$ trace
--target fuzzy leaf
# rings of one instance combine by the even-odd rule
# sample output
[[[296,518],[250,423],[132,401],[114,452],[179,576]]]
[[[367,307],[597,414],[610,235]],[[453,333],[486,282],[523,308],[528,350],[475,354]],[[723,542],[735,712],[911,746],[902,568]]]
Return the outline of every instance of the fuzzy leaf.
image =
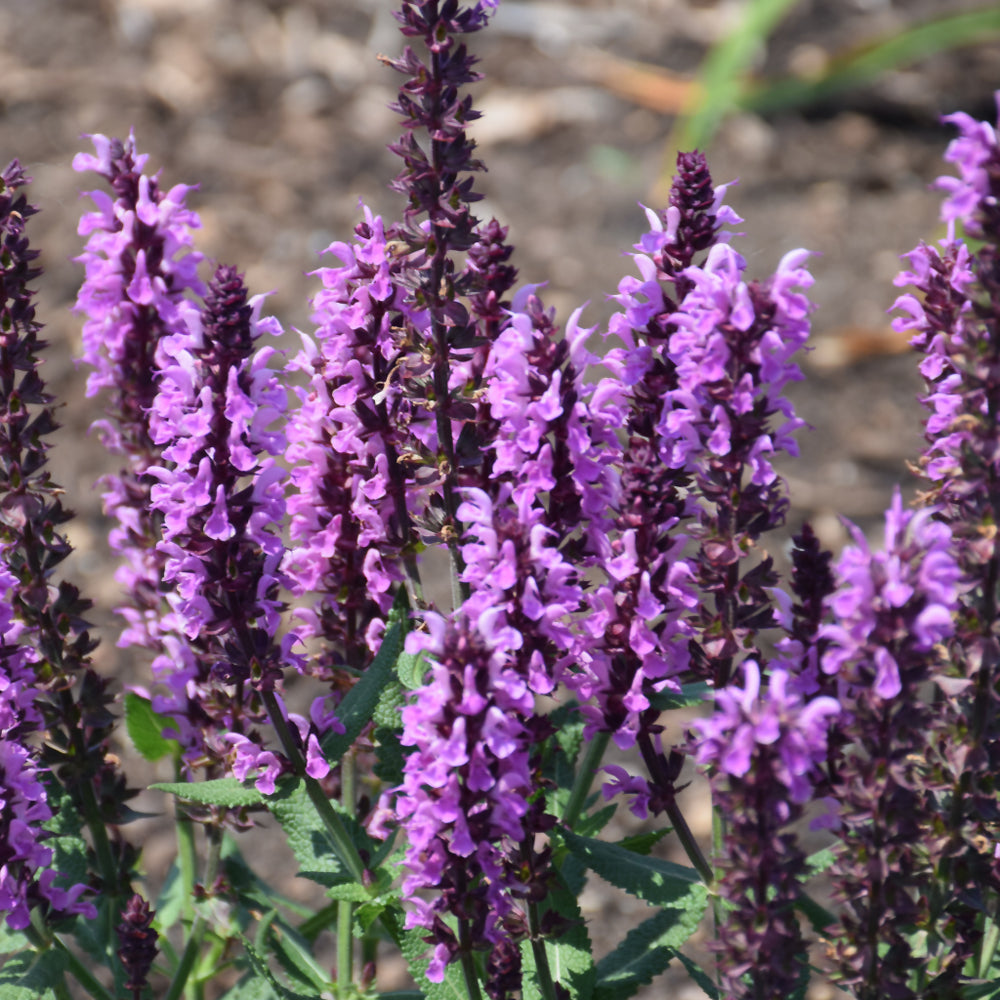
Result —
[[[336,851],[310,799],[304,781],[293,779],[280,782],[274,795],[268,797],[267,806],[281,827],[300,867],[299,876],[310,879],[328,888],[353,880],[339,859]]]
[[[259,975],[250,974],[235,985],[222,996],[219,1000],[279,1000],[278,995],[268,980]]]
[[[618,845],[637,854],[648,855],[655,844],[672,831],[672,827],[665,827],[657,830],[646,832],[622,839]]]
[[[422,939],[429,933],[420,927],[406,932],[402,935],[401,950],[407,962],[410,973],[419,986],[422,993],[426,1000],[468,1000],[468,994],[459,964],[454,962],[446,967],[444,980],[440,983],[432,983],[425,977],[429,961],[430,946]]]
[[[320,992],[335,993],[335,985],[326,972],[313,955],[307,941],[279,917],[269,926],[268,941],[270,950],[290,979],[302,987]]]
[[[575,1000],[591,1000],[596,975],[589,936],[575,896],[571,894],[564,883],[559,883],[545,900],[553,910],[570,921],[569,927],[554,939],[546,938],[543,943],[550,972],[554,983],[563,987],[567,995]],[[537,980],[537,970],[534,949],[531,941],[524,941],[521,948],[523,969],[522,1000],[541,1000],[542,993]]]
[[[690,977],[703,991],[711,1000],[719,1000],[719,994],[715,985],[707,974],[692,959],[678,951],[677,956],[678,960],[684,965]]]
[[[597,981],[593,1000],[625,1000],[666,970],[670,962],[677,957],[676,949],[690,934],[684,912],[671,907],[662,910],[629,932],[615,950],[597,964]]]
[[[268,983],[281,1000],[315,1000],[315,994],[300,994],[281,984],[269,967],[265,957],[261,956],[249,939],[242,935],[241,936],[246,952],[256,973]]]
[[[676,907],[697,913],[699,918],[707,903],[707,890],[695,870],[666,861],[641,855],[615,844],[578,836],[564,829],[562,835],[571,852],[590,868],[610,883],[654,905]]]
[[[264,804],[265,800],[263,795],[253,787],[244,785],[235,778],[223,778],[197,782],[156,783],[148,787],[174,795],[179,798],[205,805],[214,805],[226,808],[234,808]]]
[[[405,689],[412,691],[423,687],[428,668],[428,661],[423,653],[411,654],[404,651],[398,657],[396,667],[397,677]]]
[[[125,694],[124,704],[126,728],[136,750],[144,759],[155,762],[167,756],[180,756],[181,748],[178,741],[162,736],[164,729],[176,728],[176,724],[168,717],[155,712],[152,707],[150,700],[132,692]]]
[[[372,718],[383,691],[396,677],[396,663],[402,652],[405,632],[405,621],[397,606],[389,614],[389,625],[385,633],[378,653],[357,682],[346,695],[337,710],[337,716],[345,729],[344,733],[328,733],[320,743],[328,761],[334,764],[340,761],[357,738],[363,728]]]
[[[5,960],[0,969],[0,1000],[55,1000],[54,987],[61,982],[66,964],[65,959],[56,951],[50,950],[43,955],[32,952],[19,954]]]

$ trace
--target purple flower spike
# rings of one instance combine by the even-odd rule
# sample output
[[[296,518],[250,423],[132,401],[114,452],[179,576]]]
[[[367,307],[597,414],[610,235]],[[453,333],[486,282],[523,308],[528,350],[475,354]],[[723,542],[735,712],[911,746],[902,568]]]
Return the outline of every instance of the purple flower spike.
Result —
[[[159,450],[150,437],[149,416],[156,392],[155,373],[162,359],[161,345],[166,337],[184,331],[198,307],[190,298],[203,296],[205,289],[196,272],[203,256],[193,249],[193,230],[200,228],[199,216],[184,205],[190,186],[178,185],[165,192],[159,185],[159,177],[142,174],[148,156],[137,154],[133,135],[126,142],[94,134],[95,155],[80,153],[73,160],[76,171],[95,171],[109,183],[114,197],[102,191],[89,192],[97,210],[82,217],[78,232],[89,239],[79,260],[87,272],[74,308],[86,317],[83,328],[83,362],[92,368],[87,385],[88,396],[109,391],[109,419],[95,424],[110,451],[123,455],[128,467],[119,475],[102,480],[104,509],[115,522],[108,540],[123,562],[115,575],[130,601],[118,610],[128,624],[119,641],[120,646],[138,645],[161,651],[157,632],[162,612],[159,589],[163,561],[154,551],[160,535],[149,511],[149,482],[141,478],[159,459]]]
[[[158,548],[164,559],[164,580],[175,588],[168,596],[170,610],[161,627],[166,651],[153,663],[154,679],[168,692],[153,699],[157,710],[178,720],[190,758],[207,751],[211,760],[235,756],[243,773],[250,767],[245,746],[234,749],[231,738],[250,739],[249,727],[263,719],[262,707],[252,692],[270,692],[280,685],[284,667],[297,661],[287,652],[295,636],[279,641],[282,542],[276,530],[284,518],[283,472],[274,459],[286,449],[284,435],[272,427],[284,414],[287,395],[267,365],[274,349],[255,346],[259,336],[280,334],[276,320],[260,317],[262,296],[249,300],[241,277],[231,268],[219,267],[209,287],[203,315],[192,318],[186,330],[169,336],[161,346],[163,365],[150,418],[151,438],[162,450],[164,464],[150,468],[152,505],[163,517],[163,539]]]
[[[948,849],[940,835],[942,816],[953,807],[935,801],[934,790],[956,781],[941,755],[956,710],[946,695],[949,688],[943,644],[954,634],[961,573],[952,546],[952,533],[931,508],[905,512],[898,490],[886,517],[885,550],[872,553],[859,530],[853,529],[855,546],[846,548],[837,565],[838,589],[828,602],[835,621],[822,627],[819,634],[828,642],[821,667],[839,681],[844,712],[837,725],[837,744],[848,747],[831,778],[831,792],[840,804],[842,849],[832,873],[844,910],[834,952],[843,980],[864,997],[918,997],[911,978],[924,959],[913,953],[907,927],[946,928],[953,918],[946,913],[935,914],[925,890]],[[960,975],[963,961],[948,959],[949,977]]]
[[[718,860],[720,894],[732,905],[718,934],[719,964],[727,997],[788,996],[801,979],[804,940],[793,908],[806,867],[805,857],[789,825],[800,819],[820,777],[820,766],[826,761],[828,730],[842,709],[836,699],[822,696],[806,700],[794,691],[794,663],[776,659],[768,668],[766,695],[762,693],[760,667],[750,659],[744,663],[744,689],[731,685],[716,693],[716,711],[711,717],[694,721],[697,761],[710,769],[714,805],[727,820],[726,855]]]
[[[405,765],[404,780],[395,802],[395,814],[407,830],[408,845],[404,862],[410,873],[403,882],[403,894],[411,906],[405,925],[430,929],[436,943],[427,978],[441,982],[445,966],[463,949],[484,944],[492,946],[525,933],[524,916],[511,893],[525,889],[508,859],[525,835],[533,777],[528,758],[533,735],[523,722],[533,715],[534,698],[523,676],[510,665],[516,658],[522,637],[493,610],[485,612],[477,623],[463,618],[453,625],[433,614],[428,616],[429,633],[412,633],[407,639],[407,652],[426,654],[431,664],[431,679],[403,710],[403,744],[414,747]],[[442,913],[461,917],[458,937],[444,922]],[[424,888],[435,888],[434,899],[428,903],[419,894]]]
[[[414,542],[406,503],[407,482],[398,454],[407,437],[400,432],[402,400],[392,375],[401,356],[392,330],[395,319],[409,310],[398,278],[400,267],[390,250],[381,219],[367,211],[352,243],[335,243],[328,249],[344,263],[318,271],[324,286],[315,299],[316,341],[303,337],[303,349],[289,365],[289,371],[302,371],[309,379],[287,426],[293,490],[288,502],[292,544],[283,564],[296,596],[315,595],[297,613],[301,638],[324,637],[324,647],[308,669],[330,681],[332,667],[363,668],[377,650],[393,598],[391,588],[403,578],[404,551]]]

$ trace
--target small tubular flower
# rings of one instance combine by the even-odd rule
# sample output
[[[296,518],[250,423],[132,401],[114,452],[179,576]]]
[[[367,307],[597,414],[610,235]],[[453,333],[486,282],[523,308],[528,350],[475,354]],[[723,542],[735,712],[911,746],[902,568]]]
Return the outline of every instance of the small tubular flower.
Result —
[[[285,413],[286,395],[268,364],[274,349],[255,345],[260,336],[280,333],[276,320],[260,318],[261,296],[248,301],[245,284],[233,268],[219,267],[210,285],[203,314],[191,319],[185,332],[173,334],[161,345],[163,363],[150,418],[151,439],[162,448],[163,465],[150,467],[152,506],[163,518],[163,538],[158,547],[164,561],[164,580],[173,585],[163,629],[171,638],[153,664],[154,680],[165,690],[154,698],[154,707],[177,721],[190,760],[206,752],[212,760],[226,759],[234,752],[228,737],[252,738],[252,726],[264,720],[257,694],[280,687],[284,667],[294,662],[287,649],[295,637],[279,638],[282,542],[276,530],[284,518],[283,472],[274,459],[286,449],[284,435],[272,426]],[[244,774],[248,768],[246,746],[237,756]]]
[[[726,854],[718,859],[720,895],[731,904],[718,931],[717,951],[726,996],[735,998],[789,995],[801,978],[805,943],[794,909],[807,859],[789,825],[802,818],[804,805],[812,798],[820,767],[826,760],[828,729],[841,712],[839,702],[825,695],[806,700],[794,691],[795,664],[778,659],[768,665],[766,692],[762,691],[761,668],[752,660],[744,661],[744,688],[732,683],[716,693],[714,715],[694,722],[697,762],[709,768],[714,806],[727,818]]]

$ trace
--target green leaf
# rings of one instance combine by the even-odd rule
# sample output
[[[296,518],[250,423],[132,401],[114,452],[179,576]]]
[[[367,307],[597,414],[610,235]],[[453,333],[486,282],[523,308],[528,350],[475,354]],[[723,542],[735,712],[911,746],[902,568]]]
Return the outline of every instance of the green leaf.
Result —
[[[376,776],[387,786],[395,786],[402,783],[405,760],[405,753],[400,741],[402,726],[400,710],[405,701],[405,690],[402,684],[393,680],[383,691],[373,715],[374,726],[373,739],[377,747],[376,762],[373,769]]]
[[[602,830],[614,816],[617,810],[616,806],[612,804],[606,806],[595,813],[582,816],[576,824],[575,829],[581,836],[589,836]]]
[[[313,956],[308,942],[292,928],[278,917],[269,927],[268,940],[271,952],[289,977],[302,986],[320,992],[335,992],[335,986],[328,974]]]
[[[426,1000],[468,1000],[468,994],[459,962],[453,963],[446,967],[444,979],[441,983],[432,983],[425,977],[429,961],[430,946],[422,939],[427,936],[427,931],[421,928],[416,928],[402,933],[401,950],[407,962],[410,973],[419,986]]]
[[[226,808],[234,808],[265,804],[265,798],[256,788],[244,785],[235,778],[223,778],[196,782],[155,783],[148,787],[171,794],[183,799],[205,805],[214,805]]]
[[[167,756],[179,757],[182,748],[178,741],[162,736],[163,731],[167,729],[177,729],[176,723],[170,718],[154,711],[150,700],[132,692],[125,694],[124,704],[126,728],[136,750],[144,758],[149,761],[157,761]]]
[[[678,951],[677,956],[678,960],[684,965],[689,975],[692,979],[703,991],[711,1000],[719,1000],[719,994],[717,988],[710,978],[692,959]]]
[[[836,854],[831,848],[824,848],[815,852],[808,857],[805,862],[807,871],[806,877],[808,878],[826,871],[833,866],[836,860]]]
[[[11,954],[28,948],[29,944],[28,940],[21,932],[10,929],[5,919],[0,918],[0,955]]]
[[[377,995],[378,1000],[423,1000],[423,995],[420,991],[414,990],[395,990],[381,993]]]
[[[672,143],[673,148],[685,150],[706,147],[725,115],[734,108],[742,94],[747,70],[773,30],[797,0],[755,0],[741,7],[742,19],[738,25],[721,39],[706,56],[699,71],[699,100],[686,116],[679,120]]]
[[[275,794],[267,798],[268,808],[282,828],[289,844],[300,867],[299,876],[308,878],[328,888],[353,880],[346,868],[341,864],[334,846],[310,799],[303,779],[284,779],[278,784]],[[331,801],[331,805],[336,807],[336,803]],[[342,812],[341,817],[347,819]]]
[[[281,1000],[316,1000],[315,994],[299,994],[280,983],[269,967],[265,958],[260,955],[250,940],[245,935],[240,935],[250,962],[257,974],[266,981]]]
[[[384,689],[396,679],[396,662],[402,652],[406,624],[397,606],[389,614],[389,626],[384,634],[380,648],[372,663],[366,668],[360,679],[349,691],[338,708],[337,715],[345,730],[342,734],[330,732],[320,743],[328,761],[334,763],[339,762],[371,719]]]
[[[596,975],[589,936],[576,898],[561,880],[547,897],[546,902],[550,908],[569,921],[568,927],[559,933],[557,938],[546,938],[542,942],[553,982],[566,990],[567,995],[577,1000],[591,1000]],[[542,993],[538,983],[535,950],[531,941],[524,941],[522,945],[522,961],[523,965],[522,1000],[541,1000]]]
[[[699,919],[707,903],[707,890],[695,869],[638,854],[618,845],[579,836],[563,828],[562,835],[571,852],[590,868],[610,883],[654,905],[679,907],[697,913]]]
[[[673,908],[665,908],[629,932],[615,950],[600,961],[597,966],[598,981],[594,991],[594,1000],[625,1000],[666,970],[671,960],[677,957],[677,948],[691,933],[684,918],[684,913]]]
[[[638,854],[648,855],[655,844],[672,831],[672,827],[665,827],[660,829],[627,837],[618,842],[619,846]]]
[[[227,991],[219,1000],[279,1000],[278,995],[267,979],[262,976],[251,973]]]
[[[32,952],[19,954],[5,960],[0,969],[0,1000],[55,1000],[54,988],[63,981],[63,974],[67,964],[65,958],[58,952],[51,949],[43,954]]]
[[[701,705],[713,695],[714,689],[705,681],[682,685],[680,692],[665,690],[651,696],[649,700],[651,705],[662,711]]]
[[[398,658],[396,668],[397,676],[403,687],[410,691],[417,690],[424,686],[426,676],[428,669],[428,660],[423,652],[412,654],[403,651]]]
[[[155,916],[153,925],[161,936],[179,921],[184,911],[185,895],[185,889],[178,864],[176,862],[171,865],[154,907]]]

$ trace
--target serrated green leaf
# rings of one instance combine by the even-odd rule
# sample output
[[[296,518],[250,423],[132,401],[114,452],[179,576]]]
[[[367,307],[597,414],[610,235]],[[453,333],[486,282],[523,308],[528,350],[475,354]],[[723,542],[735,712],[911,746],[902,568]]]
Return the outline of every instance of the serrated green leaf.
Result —
[[[429,664],[424,653],[411,654],[404,651],[398,656],[396,668],[397,677],[404,688],[410,691],[417,690],[424,686]]]
[[[546,938],[543,942],[548,966],[553,982],[566,990],[566,994],[576,1000],[590,1000],[596,977],[590,939],[575,896],[568,889],[561,880],[544,901],[554,911],[570,922],[555,938]],[[529,940],[522,943],[522,1000],[541,1000],[542,992],[538,983],[535,950]]]
[[[304,781],[297,779],[286,779],[279,783],[274,795],[268,797],[267,806],[282,828],[300,868],[299,876],[311,879],[327,888],[353,880],[339,859],[337,852],[310,799]]]
[[[374,726],[373,737],[377,750],[374,774],[389,787],[401,784],[403,777],[403,769],[406,755],[400,741],[402,726],[400,710],[405,701],[405,689],[398,681],[392,681],[383,691],[373,715]]]
[[[248,957],[256,973],[268,983],[281,1000],[316,1000],[315,994],[300,994],[280,983],[269,967],[265,958],[261,956],[250,940],[243,935],[240,935]]]
[[[618,841],[618,845],[637,854],[648,855],[655,844],[672,831],[672,827],[664,827],[660,829],[624,838]]]
[[[425,1000],[468,1000],[468,993],[459,964],[454,962],[446,967],[444,979],[441,983],[432,983],[426,977],[430,948],[423,939],[428,934],[425,930],[419,928],[403,932],[401,940],[401,951],[407,962],[410,973],[420,988]]]
[[[219,1000],[281,1000],[269,982],[264,977],[254,974],[250,974],[228,990]]]
[[[677,956],[678,960],[684,965],[690,977],[703,991],[709,998],[709,1000],[719,1000],[719,994],[715,985],[707,974],[692,959],[678,951]]]
[[[29,944],[28,940],[21,932],[10,929],[7,923],[6,919],[0,919],[0,955],[12,954],[28,948]]]
[[[278,916],[269,927],[268,944],[271,952],[289,977],[303,987],[321,991],[335,992],[335,985],[328,974],[313,956],[308,942]]]
[[[54,988],[62,982],[67,960],[58,952],[50,950],[42,954],[31,952],[19,954],[5,960],[0,970],[0,1000],[55,1000]]]
[[[155,762],[167,756],[179,756],[181,751],[179,741],[162,736],[164,730],[177,727],[173,720],[154,711],[150,700],[132,692],[125,694],[124,703],[126,728],[136,750],[146,760]]]
[[[321,742],[324,755],[333,764],[339,762],[371,719],[384,689],[396,679],[396,662],[402,651],[406,623],[402,618],[402,613],[394,607],[389,616],[389,626],[385,633],[378,653],[357,682],[346,695],[337,710],[337,715],[345,731],[341,733],[329,732]]]
[[[226,808],[235,808],[265,804],[265,798],[256,788],[244,785],[235,778],[222,778],[196,782],[156,783],[148,786],[152,789],[175,795],[179,798],[205,805],[214,805]]]
[[[616,949],[597,964],[597,980],[593,1000],[625,1000],[666,970],[670,962],[677,957],[676,949],[692,932],[681,924],[683,914],[672,908],[665,908],[629,932]]]
[[[562,835],[571,852],[605,880],[631,894],[658,906],[676,906],[701,913],[707,903],[707,890],[695,870],[663,860],[641,855],[614,844],[579,836],[564,828]]]
[[[614,804],[609,804],[595,813],[582,816],[575,825],[575,831],[582,836],[590,836],[604,829],[618,810]]]

